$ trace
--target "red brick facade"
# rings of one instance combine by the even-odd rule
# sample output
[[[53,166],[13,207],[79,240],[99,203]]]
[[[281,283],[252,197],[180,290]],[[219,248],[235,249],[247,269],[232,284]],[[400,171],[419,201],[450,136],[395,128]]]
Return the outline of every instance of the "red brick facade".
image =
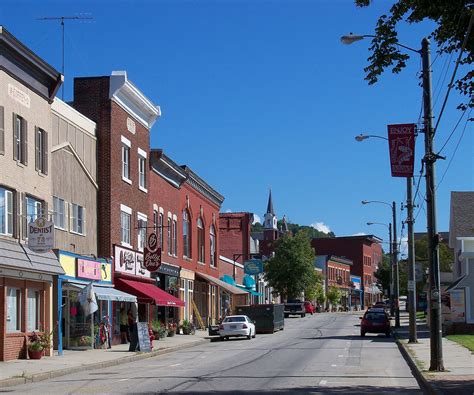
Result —
[[[372,286],[376,281],[374,273],[382,259],[382,253],[381,240],[371,234],[364,236],[355,236],[327,238],[318,238],[312,239],[311,244],[315,251],[316,255],[336,255],[341,257],[345,257],[353,261],[353,265],[350,273],[361,277],[362,284],[364,288],[364,297],[366,305],[375,301],[379,297],[369,292]]]
[[[250,258],[250,238],[251,226],[253,219],[253,215],[250,213],[241,212],[243,213],[220,213],[219,217],[220,247],[219,254],[225,257],[233,260],[235,254],[236,256],[236,262],[242,263]]]

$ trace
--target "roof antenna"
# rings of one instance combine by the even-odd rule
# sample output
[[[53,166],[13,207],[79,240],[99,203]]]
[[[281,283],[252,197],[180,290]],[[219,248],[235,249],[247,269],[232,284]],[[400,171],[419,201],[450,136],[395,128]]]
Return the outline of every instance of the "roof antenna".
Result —
[[[52,20],[61,20],[62,36],[62,74],[64,77],[65,71],[65,47],[64,43],[65,35],[65,25],[64,21],[67,20],[91,20],[95,18],[88,16],[59,16],[57,17],[45,17],[37,18],[37,20],[45,20],[43,21]],[[65,84],[63,82],[62,87],[62,99],[64,102],[64,86]]]

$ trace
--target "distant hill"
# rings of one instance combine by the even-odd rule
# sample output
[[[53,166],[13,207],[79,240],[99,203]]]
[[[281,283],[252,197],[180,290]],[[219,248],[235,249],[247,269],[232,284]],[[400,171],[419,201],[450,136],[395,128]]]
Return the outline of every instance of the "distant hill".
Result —
[[[319,231],[312,226],[300,225],[292,223],[287,223],[289,229],[294,236],[297,233],[302,230],[304,230],[308,233],[310,238],[318,238],[331,237],[335,237],[335,234],[332,232],[326,233]],[[251,232],[254,233],[258,233],[263,232],[263,225],[257,221],[256,223],[252,225]],[[281,219],[278,223],[278,228],[282,227],[282,222]]]

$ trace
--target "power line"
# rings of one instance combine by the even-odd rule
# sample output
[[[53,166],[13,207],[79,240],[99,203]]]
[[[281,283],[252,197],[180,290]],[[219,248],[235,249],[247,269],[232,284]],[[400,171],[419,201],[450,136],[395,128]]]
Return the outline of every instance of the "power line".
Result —
[[[441,153],[448,143],[452,137],[457,128],[464,116],[467,110],[467,106],[462,113],[454,128],[453,129],[443,145],[442,146],[440,150],[438,151],[438,155]],[[469,117],[468,115],[468,119],[469,121]]]

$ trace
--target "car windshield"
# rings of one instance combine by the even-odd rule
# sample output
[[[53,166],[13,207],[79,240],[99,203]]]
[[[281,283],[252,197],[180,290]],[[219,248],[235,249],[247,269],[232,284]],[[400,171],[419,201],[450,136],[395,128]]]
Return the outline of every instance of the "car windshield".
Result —
[[[226,317],[224,320],[224,322],[246,322],[245,317]]]
[[[365,319],[371,321],[384,321],[386,318],[385,314],[381,313],[372,313],[370,312],[365,315]]]

